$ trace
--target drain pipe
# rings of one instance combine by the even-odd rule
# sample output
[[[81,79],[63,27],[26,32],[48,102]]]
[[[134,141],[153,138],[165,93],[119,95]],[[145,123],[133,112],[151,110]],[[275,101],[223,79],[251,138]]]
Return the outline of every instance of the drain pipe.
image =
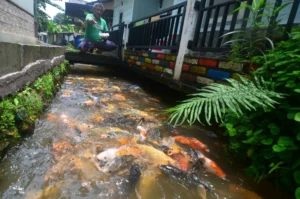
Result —
[[[173,78],[175,80],[179,80],[181,75],[183,62],[184,62],[184,57],[187,52],[188,41],[193,39],[194,33],[195,32],[196,20],[198,13],[194,8],[195,2],[198,0],[187,0],[186,10],[184,20],[183,28],[181,36],[180,44],[178,53],[175,66]]]

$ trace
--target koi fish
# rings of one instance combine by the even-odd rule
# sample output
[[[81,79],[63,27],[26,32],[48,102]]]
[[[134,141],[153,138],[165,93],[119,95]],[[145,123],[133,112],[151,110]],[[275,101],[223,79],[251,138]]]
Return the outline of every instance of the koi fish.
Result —
[[[141,152],[138,148],[134,147],[130,147],[126,146],[124,147],[122,147],[119,149],[118,150],[116,153],[116,156],[131,155],[136,156],[140,154]]]
[[[175,160],[176,160],[179,165],[179,169],[184,170],[182,171],[186,171],[188,166],[189,160],[185,155],[180,152],[178,153],[174,153],[170,150],[166,153]]]
[[[189,146],[195,150],[203,150],[207,152],[209,152],[209,150],[207,146],[195,138],[188,138],[181,136],[176,136],[172,138],[175,140],[175,141]]]
[[[108,149],[102,152],[97,155],[97,159],[100,161],[106,161],[104,162],[114,159],[116,156],[116,154],[118,150],[117,148],[111,148],[109,149]]]
[[[203,155],[202,153],[198,152],[197,155],[198,153],[198,158],[201,159],[204,165],[209,172],[213,173],[219,177],[223,179],[227,178],[226,177],[226,175],[216,163]]]
[[[137,130],[139,130],[140,134],[140,138],[143,142],[146,138],[147,136],[147,131],[144,127],[140,126],[137,126]]]
[[[127,145],[129,142],[127,139],[121,138],[119,141],[120,145]]]
[[[190,145],[190,140],[182,136],[176,136],[172,138],[177,142],[182,143],[180,144]]]
[[[201,150],[201,149],[207,152],[211,152],[210,151],[207,146],[198,140],[194,138],[191,138],[190,140],[190,144],[191,148],[195,149],[196,150]]]

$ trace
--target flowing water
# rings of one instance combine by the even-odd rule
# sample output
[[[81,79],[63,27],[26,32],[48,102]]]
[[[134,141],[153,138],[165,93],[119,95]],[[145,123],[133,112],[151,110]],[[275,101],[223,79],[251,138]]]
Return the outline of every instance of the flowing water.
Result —
[[[263,194],[255,191],[256,187],[248,182],[242,175],[243,171],[232,166],[224,154],[222,143],[215,134],[199,126],[184,126],[174,128],[166,123],[167,116],[161,112],[167,108],[175,105],[178,100],[183,99],[181,95],[149,80],[138,79],[135,75],[121,75],[113,71],[101,68],[84,65],[75,66],[80,73],[69,74],[65,79],[60,90],[45,112],[36,123],[34,133],[19,144],[11,148],[0,163],[0,196],[5,199],[32,198],[140,198],[144,199],[155,198],[262,198]],[[201,152],[215,162],[227,175],[226,179],[222,179],[207,169],[204,164],[199,164],[198,168],[192,167],[196,160],[189,155],[190,148],[185,145],[176,143],[172,137],[179,135],[196,138],[207,145],[211,152]],[[171,165],[171,174],[167,175],[159,165]],[[105,159],[97,155],[104,151]],[[192,172],[196,178],[196,182],[191,180]],[[146,129],[146,138],[142,136]]]

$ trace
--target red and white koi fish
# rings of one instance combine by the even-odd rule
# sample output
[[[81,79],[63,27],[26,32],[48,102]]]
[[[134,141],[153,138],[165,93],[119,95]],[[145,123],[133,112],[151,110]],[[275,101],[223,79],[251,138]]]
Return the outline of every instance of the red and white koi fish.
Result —
[[[203,155],[202,153],[198,152],[197,152],[199,160],[200,158],[201,160],[208,171],[215,174],[216,175],[221,178],[224,179],[226,178],[226,175],[218,165],[213,161]]]
[[[188,138],[181,136],[176,136],[172,138],[174,139],[174,140],[179,143],[184,144],[189,146],[195,150],[202,150],[207,152],[211,152],[210,151],[207,146],[195,138]]]
[[[143,142],[146,138],[147,136],[147,129],[145,129],[145,128],[141,126],[137,126],[137,130],[139,130],[140,134],[140,138]]]

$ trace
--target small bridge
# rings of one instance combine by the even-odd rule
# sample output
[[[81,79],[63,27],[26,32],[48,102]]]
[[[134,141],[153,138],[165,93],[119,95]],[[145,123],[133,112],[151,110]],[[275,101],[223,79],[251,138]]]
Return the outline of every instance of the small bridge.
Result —
[[[123,44],[123,38],[125,23],[114,25],[111,29],[110,35],[108,39],[109,40],[115,43],[118,47],[117,49],[111,52],[104,52],[101,54],[84,53],[80,52],[67,51],[65,54],[65,58],[71,63],[82,63],[87,64],[109,66],[114,65],[114,66],[122,64]]]

